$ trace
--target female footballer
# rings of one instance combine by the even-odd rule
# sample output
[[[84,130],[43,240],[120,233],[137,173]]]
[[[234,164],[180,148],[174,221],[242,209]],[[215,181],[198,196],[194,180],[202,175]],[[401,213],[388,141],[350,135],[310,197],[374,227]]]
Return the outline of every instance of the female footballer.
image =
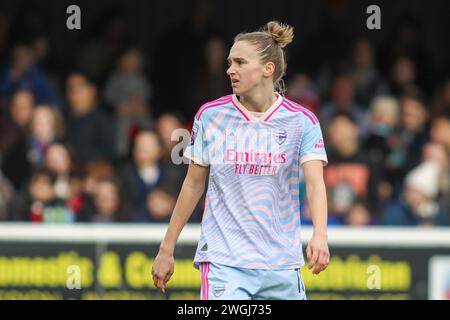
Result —
[[[323,166],[328,164],[319,121],[311,111],[283,97],[282,80],[286,67],[284,49],[293,39],[293,28],[271,20],[262,31],[237,34],[228,57],[229,66],[227,73],[230,78],[233,94],[219,98],[200,107],[195,117],[190,142],[183,155],[191,161],[166,233],[152,267],[154,285],[164,293],[166,284],[174,272],[174,249],[178,238],[204,191],[207,174],[209,169],[209,180],[199,242],[193,264],[201,271],[201,299],[225,299],[229,300],[262,299],[307,299],[299,268],[304,264],[301,239],[299,184],[299,169],[303,166],[307,192],[307,199],[313,222],[313,236],[306,249],[309,267],[315,275],[326,269],[329,262],[329,253],[327,241],[327,204],[326,191],[323,179]]]

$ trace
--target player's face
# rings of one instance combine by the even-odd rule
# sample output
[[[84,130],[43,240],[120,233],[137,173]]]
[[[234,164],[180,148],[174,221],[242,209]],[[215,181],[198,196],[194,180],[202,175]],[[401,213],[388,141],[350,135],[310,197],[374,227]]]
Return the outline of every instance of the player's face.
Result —
[[[234,93],[238,95],[247,93],[253,90],[261,84],[264,78],[264,67],[260,60],[256,47],[245,41],[237,41],[232,47],[228,59],[227,58],[229,67],[226,73],[229,75]]]

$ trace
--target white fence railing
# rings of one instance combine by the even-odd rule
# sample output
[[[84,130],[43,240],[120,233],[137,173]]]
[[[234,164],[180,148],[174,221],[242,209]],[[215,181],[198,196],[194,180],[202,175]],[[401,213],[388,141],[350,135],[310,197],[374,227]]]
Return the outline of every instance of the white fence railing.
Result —
[[[163,239],[167,226],[166,224],[115,224],[109,225],[87,224],[64,225],[17,223],[0,223],[0,241],[9,241],[63,242],[83,243],[88,242],[131,243],[158,243]],[[329,244],[335,246],[348,246],[365,247],[369,246],[422,247],[435,247],[439,248],[450,247],[450,228],[438,228],[404,227],[400,228],[386,227],[365,227],[361,228],[349,227],[329,227],[328,232]],[[200,224],[187,224],[180,235],[179,242],[190,244],[196,243],[200,236]],[[302,227],[303,243],[311,239],[312,227]]]

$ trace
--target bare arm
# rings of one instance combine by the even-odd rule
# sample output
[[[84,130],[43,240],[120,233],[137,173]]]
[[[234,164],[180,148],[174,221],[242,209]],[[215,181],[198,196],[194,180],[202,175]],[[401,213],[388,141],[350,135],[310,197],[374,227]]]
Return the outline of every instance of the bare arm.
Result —
[[[195,164],[191,162],[186,177],[184,181],[179,195],[164,238],[160,246],[159,252],[154,262],[152,269],[153,280],[156,287],[165,293],[165,285],[172,275],[174,271],[174,258],[173,256],[176,242],[181,232],[191,215],[202,195],[205,188],[205,179],[209,168]]]
[[[326,269],[329,262],[329,251],[327,241],[327,202],[326,189],[323,177],[323,163],[319,160],[311,160],[303,164],[306,186],[306,190],[309,209],[311,213],[313,225],[313,236],[307,248],[307,257],[309,261],[309,270],[314,266],[313,274],[317,274]]]
[[[164,239],[161,244],[160,249],[168,252],[168,253],[173,254],[176,242],[183,228],[187,222],[201,197],[203,194],[205,186],[205,179],[209,168],[193,163],[189,165],[188,171],[179,195]]]

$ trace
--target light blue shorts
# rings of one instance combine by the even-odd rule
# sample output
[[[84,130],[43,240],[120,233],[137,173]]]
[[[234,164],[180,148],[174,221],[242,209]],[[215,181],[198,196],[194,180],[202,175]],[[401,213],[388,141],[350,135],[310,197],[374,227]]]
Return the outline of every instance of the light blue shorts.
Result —
[[[201,291],[200,296],[201,300],[306,300],[306,293],[302,277],[298,269],[278,270],[244,269],[215,263],[203,262],[199,266],[201,278]]]

